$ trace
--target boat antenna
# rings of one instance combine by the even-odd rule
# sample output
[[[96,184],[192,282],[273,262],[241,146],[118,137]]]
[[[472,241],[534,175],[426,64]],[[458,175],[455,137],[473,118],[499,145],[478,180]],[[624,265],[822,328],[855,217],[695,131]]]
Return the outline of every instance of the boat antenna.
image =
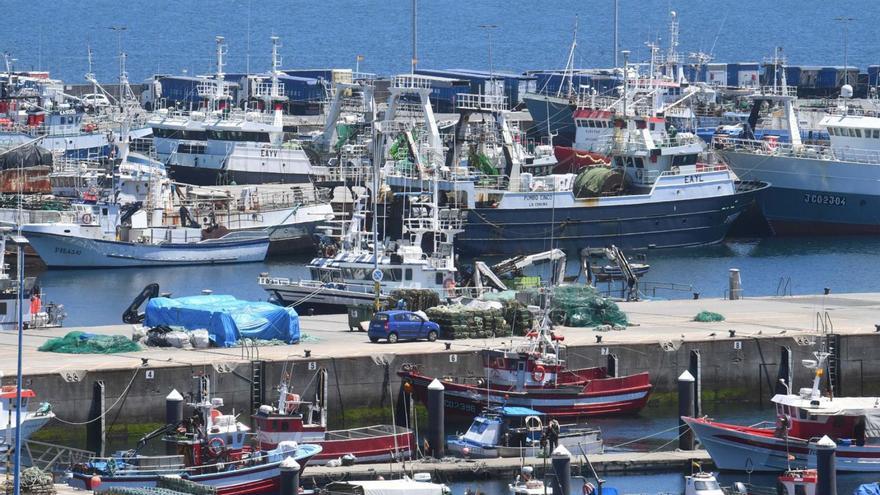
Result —
[[[417,44],[417,0],[412,0],[412,25],[411,29],[412,39],[412,47],[411,70],[411,74],[414,74],[415,72],[418,61]]]
[[[616,67],[618,66],[618,62],[619,40],[618,35],[619,13],[619,0],[614,0],[613,25],[613,66]]]
[[[579,18],[576,14],[573,32],[572,44],[571,44],[562,80],[557,92],[556,96],[560,98],[563,87],[565,84],[566,79],[568,79],[568,92],[567,97],[572,95],[573,76],[574,68],[573,66],[574,62],[574,56],[577,44],[577,35]]]

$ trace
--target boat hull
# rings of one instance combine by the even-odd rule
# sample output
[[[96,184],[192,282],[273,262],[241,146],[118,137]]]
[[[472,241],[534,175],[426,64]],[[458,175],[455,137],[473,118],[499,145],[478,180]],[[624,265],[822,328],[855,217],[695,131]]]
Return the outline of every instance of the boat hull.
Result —
[[[200,186],[211,186],[234,183],[239,185],[250,184],[284,183],[289,184],[304,184],[310,182],[310,175],[306,173],[282,173],[260,172],[227,169],[203,168],[183,165],[167,164],[166,167],[171,178],[178,182]]]
[[[530,129],[539,137],[548,138],[548,131],[554,134],[553,143],[563,146],[571,146],[575,139],[576,129],[573,117],[576,106],[569,98],[550,96],[532,93],[523,95],[523,100],[529,112],[533,124]]]
[[[112,268],[135,267],[175,266],[256,262],[265,260],[270,241],[266,237],[239,241],[217,241],[193,243],[142,244],[100,240],[37,232],[25,230],[24,234],[44,262],[51,268]]]
[[[361,437],[347,434],[352,430],[328,431],[327,433],[314,438],[307,438],[308,443],[322,446],[322,451],[312,459],[311,464],[316,465],[322,465],[331,460],[350,454],[356,457],[357,462],[385,462],[411,458],[415,443],[414,436],[411,431],[402,431],[395,434],[389,431],[385,434],[377,434]],[[260,449],[270,449],[275,447],[279,441],[283,441],[282,437],[274,438],[266,435],[266,432],[260,432]],[[370,428],[361,428],[356,430],[367,430]]]
[[[878,177],[877,166],[863,163],[826,161],[818,159],[771,156],[732,150],[720,150],[719,153],[740,178],[769,181],[772,185],[759,201],[763,213],[775,235],[852,235],[880,233],[880,219],[875,215],[880,205],[880,194],[876,190],[875,184]]]
[[[738,216],[755,202],[759,194],[766,189],[766,185],[752,185],[755,187],[741,188],[734,194],[673,201],[643,202],[605,206],[587,205],[565,209],[548,207],[507,209],[482,207],[470,210],[464,232],[456,237],[456,248],[473,256],[490,255],[503,255],[508,256],[557,248],[572,253],[585,248],[596,248],[614,245],[625,250],[703,246],[721,242]]]
[[[709,453],[717,467],[724,470],[776,472],[785,471],[791,466],[815,468],[817,460],[815,451],[806,440],[791,438],[787,440],[773,436],[772,430],[743,427],[714,422],[706,419],[683,418],[694,432],[702,445]],[[836,451],[836,462],[837,470],[843,472],[880,472],[880,446],[860,446],[839,444]],[[789,460],[789,455],[793,456],[794,460]]]
[[[227,471],[201,474],[187,474],[182,477],[186,480],[215,488],[217,495],[256,495],[280,492],[281,461]],[[74,472],[68,482],[71,487],[86,490],[93,490],[97,493],[113,488],[147,488],[156,487],[159,480],[159,475],[153,474],[117,476],[101,476],[99,483],[94,483],[93,475],[80,472]],[[301,474],[309,462],[321,449],[313,449],[316,453],[309,455],[304,455],[295,456],[295,460],[301,465]]]
[[[461,457],[486,459],[491,458],[534,457],[545,455],[545,450],[538,445],[519,447],[497,446],[481,446],[457,439],[448,439],[447,444],[447,452],[453,455]],[[558,444],[564,446],[571,452],[581,455],[599,454],[603,452],[603,443],[598,433],[583,435],[560,435]],[[469,449],[467,454],[463,453],[465,448]]]
[[[458,416],[474,417],[487,407],[498,406],[519,406],[536,410],[552,418],[571,420],[594,416],[635,414],[646,405],[652,387],[647,372],[635,375],[612,379],[599,380],[577,387],[531,389],[524,392],[482,388],[474,385],[444,381],[446,414]],[[397,373],[402,379],[412,384],[416,398],[423,402],[427,402],[427,387],[435,379],[417,372],[404,370]]]

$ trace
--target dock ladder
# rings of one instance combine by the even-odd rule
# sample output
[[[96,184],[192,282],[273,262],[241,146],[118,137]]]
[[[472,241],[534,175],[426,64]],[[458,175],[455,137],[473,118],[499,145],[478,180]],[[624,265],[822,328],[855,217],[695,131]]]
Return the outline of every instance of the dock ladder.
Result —
[[[842,395],[842,383],[840,347],[840,335],[835,333],[833,323],[828,312],[825,310],[824,314],[820,312],[816,313],[817,329],[823,336],[822,346],[829,355],[826,362],[826,367],[828,387],[833,395]]]
[[[256,411],[264,402],[264,371],[265,365],[263,360],[251,360],[251,410]]]

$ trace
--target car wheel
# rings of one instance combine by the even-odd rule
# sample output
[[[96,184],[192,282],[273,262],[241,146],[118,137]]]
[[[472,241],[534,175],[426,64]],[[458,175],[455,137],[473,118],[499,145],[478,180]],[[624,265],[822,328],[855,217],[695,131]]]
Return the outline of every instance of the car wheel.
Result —
[[[397,343],[399,339],[397,334],[395,333],[390,333],[387,339],[389,343]]]
[[[370,342],[374,343],[378,342],[379,338],[377,337],[369,337]]]
[[[432,342],[436,341],[438,337],[437,332],[432,330],[427,335],[427,340],[431,342]]]

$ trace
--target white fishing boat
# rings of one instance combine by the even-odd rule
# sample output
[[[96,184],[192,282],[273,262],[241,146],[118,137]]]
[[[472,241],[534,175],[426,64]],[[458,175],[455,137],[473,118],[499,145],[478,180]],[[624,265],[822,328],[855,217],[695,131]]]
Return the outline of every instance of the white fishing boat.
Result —
[[[262,102],[266,111],[243,111],[231,109],[231,84],[224,79],[224,58],[226,46],[222,37],[217,37],[217,71],[213,78],[204,78],[198,87],[199,95],[207,100],[208,112],[193,112],[185,116],[161,108],[147,123],[153,130],[155,149],[158,157],[167,167],[172,178],[179,182],[198,185],[284,183],[305,183],[310,181],[313,172],[309,158],[298,140],[290,139],[286,134],[279,104],[287,99],[279,82],[281,60],[277,52],[279,46],[277,37],[273,37],[273,58],[272,69],[266,79],[254,79],[253,96]]]
[[[0,455],[11,448],[14,444],[16,417],[16,402],[17,388],[14,384],[0,387]],[[48,403],[41,404],[33,411],[29,406],[30,401],[37,396],[32,389],[21,389],[22,410],[26,412],[20,416],[21,434],[22,442],[26,441],[31,435],[42,427],[55,416]]]

